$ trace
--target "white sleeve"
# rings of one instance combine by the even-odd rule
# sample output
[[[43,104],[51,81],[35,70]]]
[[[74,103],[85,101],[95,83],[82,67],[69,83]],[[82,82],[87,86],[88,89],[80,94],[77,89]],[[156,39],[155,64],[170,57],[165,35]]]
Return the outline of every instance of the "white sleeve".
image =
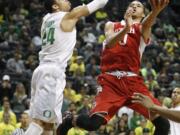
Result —
[[[90,14],[94,12],[99,9],[104,7],[108,1],[109,0],[94,0],[88,4],[87,5],[88,9]]]

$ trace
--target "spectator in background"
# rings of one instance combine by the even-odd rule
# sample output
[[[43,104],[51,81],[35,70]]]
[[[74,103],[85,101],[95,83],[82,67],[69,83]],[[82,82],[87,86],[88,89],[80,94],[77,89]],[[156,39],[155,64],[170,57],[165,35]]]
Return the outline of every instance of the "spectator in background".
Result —
[[[133,130],[139,126],[140,126],[140,123],[143,118],[142,115],[141,116],[138,112],[134,111],[134,114],[130,120],[130,128]]]
[[[68,133],[67,135],[87,135],[88,132],[82,129],[78,128],[71,128]]]
[[[146,85],[149,89],[150,90],[152,91],[159,88],[158,82],[155,80],[152,74],[148,74],[150,75],[147,75],[147,80],[145,82]]]
[[[141,118],[140,124],[141,125],[136,128],[135,129],[135,134],[138,135],[153,135],[154,133],[155,128],[152,123],[148,120],[144,118],[142,120]],[[150,133],[148,134],[143,134],[145,133]]]
[[[26,61],[25,62],[26,73],[28,78],[30,79],[32,76],[32,74],[34,70],[38,64],[36,63],[38,63],[37,58],[35,55],[29,55]]]
[[[10,119],[10,114],[8,113],[4,113],[3,115],[2,122],[0,124],[0,135],[12,135],[12,133],[15,129],[15,128],[12,124],[11,126]]]
[[[151,75],[149,74],[153,75],[153,79],[156,79],[157,75],[156,71],[152,68],[152,64],[149,62],[147,62],[145,67],[141,69],[141,73],[143,77],[147,80],[148,75]]]
[[[134,130],[131,130],[127,131],[126,135],[135,135],[135,134]]]
[[[168,75],[167,76],[164,72],[163,74],[160,74],[157,79],[160,87],[163,88],[167,88],[169,86],[169,82]]]
[[[76,75],[84,76],[85,70],[85,66],[84,61],[82,56],[77,56],[76,61],[77,62],[72,63],[70,66],[70,67],[69,71],[73,73],[73,76],[78,76]]]
[[[91,106],[90,107],[90,102],[89,101],[90,97],[86,96],[87,97],[83,97],[82,104],[78,110],[78,114],[85,114],[89,113]]]
[[[172,36],[167,36],[168,38],[166,42],[165,43],[164,48],[167,52],[169,56],[170,55],[173,56],[174,54],[174,50],[177,49],[178,49],[178,45],[177,40],[173,35],[174,34],[169,34]]]
[[[27,99],[27,97],[25,88],[23,84],[24,83],[18,83],[16,86],[15,92],[12,100],[12,108],[14,113],[16,114],[17,118],[19,118],[20,114],[24,112],[26,108],[26,104],[25,106]]]
[[[124,119],[120,118],[117,124],[116,134],[117,132],[117,134],[120,133],[126,133],[128,131],[128,127],[127,123]]]
[[[96,43],[97,41],[96,37],[94,33],[90,31],[92,29],[88,28],[90,29],[86,28],[85,28],[83,32],[82,37],[84,41],[84,42],[89,43]]]
[[[120,108],[117,115],[118,117],[122,117],[123,115],[123,118],[127,118],[125,116],[129,116],[127,117],[129,119],[127,120],[126,120],[128,124],[129,129],[131,126],[131,119],[133,116],[134,111],[133,110],[129,108],[124,106],[125,107]]]
[[[173,79],[170,84],[170,85],[172,88],[179,87],[180,87],[180,74],[176,72],[175,74],[174,72]]]
[[[97,61],[95,56],[91,56],[90,60],[89,61],[86,65],[86,75],[89,76],[93,75],[97,76],[100,72],[100,67],[97,65]]]
[[[22,75],[24,72],[25,71],[24,62],[22,59],[22,55],[19,53],[17,51],[14,55],[14,58],[10,58],[7,62],[7,66],[6,64],[8,70],[13,73],[18,75]]]
[[[17,10],[16,11],[14,14],[13,13],[12,20],[19,22],[18,21],[22,22],[20,21],[22,21],[26,18],[25,17],[22,13],[21,15],[21,10],[19,9]]]
[[[64,90],[64,97],[69,101],[67,102],[71,102],[75,103],[79,101],[81,101],[82,97],[79,93],[78,95],[74,89],[72,89],[72,82],[71,81],[67,81],[66,86]]]
[[[15,38],[17,35],[16,31],[16,27],[12,24],[11,23],[8,27],[7,31],[5,33],[4,31],[4,36],[7,42],[10,43],[16,43],[16,38]]]
[[[6,99],[3,103],[3,107],[1,112],[0,110],[0,122],[4,121],[3,120],[4,113],[5,114],[9,114],[10,116],[10,121],[9,121],[11,125],[13,125],[15,127],[17,122],[16,117],[16,116],[10,107],[10,102],[7,100]]]
[[[77,58],[78,56],[78,52],[77,48],[74,48],[72,56],[69,63],[70,65],[74,63],[76,63]]]
[[[88,63],[88,60],[92,57],[94,53],[93,48],[93,44],[91,43],[87,43],[83,48],[83,54],[85,63]]]
[[[11,100],[13,96],[12,86],[10,80],[10,76],[9,75],[5,75],[2,77],[2,81],[0,87],[0,102],[1,104],[4,97],[9,97],[7,98]]]
[[[14,135],[24,135],[25,132],[29,125],[30,119],[28,114],[24,112],[24,113],[21,114],[20,121],[19,125],[17,126],[18,128],[11,134]]]

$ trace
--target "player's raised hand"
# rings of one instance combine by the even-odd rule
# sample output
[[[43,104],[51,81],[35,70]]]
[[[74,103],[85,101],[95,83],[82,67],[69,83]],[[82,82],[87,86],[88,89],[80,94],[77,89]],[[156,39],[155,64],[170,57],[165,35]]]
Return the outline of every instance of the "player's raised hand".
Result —
[[[168,5],[170,0],[149,0],[149,1],[151,5],[152,11],[158,14]]]
[[[124,18],[126,22],[126,27],[130,28],[133,24],[132,14],[133,12],[133,8],[129,7],[126,12],[124,16]]]
[[[152,109],[154,105],[153,101],[147,96],[144,95],[139,93],[134,93],[134,95],[132,97],[132,101],[133,103],[137,103],[142,105],[149,109]]]

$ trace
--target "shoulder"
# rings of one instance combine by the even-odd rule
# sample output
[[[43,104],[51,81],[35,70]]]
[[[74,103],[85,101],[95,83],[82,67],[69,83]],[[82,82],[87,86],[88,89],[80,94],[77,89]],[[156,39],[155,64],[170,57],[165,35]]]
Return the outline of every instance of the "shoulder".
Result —
[[[58,12],[50,13],[46,14],[43,18],[43,22],[44,22],[50,19],[50,20],[55,19],[63,18],[68,12],[64,12],[60,11]]]
[[[105,26],[109,27],[107,26],[111,26],[115,23],[111,21],[107,21],[109,22],[106,22]]]
[[[109,29],[113,28],[114,24],[113,22],[109,21],[105,24],[105,31]]]
[[[125,21],[123,20],[119,22],[112,22],[110,21],[106,23],[105,28],[107,29],[111,29],[115,30],[121,28],[125,26]]]

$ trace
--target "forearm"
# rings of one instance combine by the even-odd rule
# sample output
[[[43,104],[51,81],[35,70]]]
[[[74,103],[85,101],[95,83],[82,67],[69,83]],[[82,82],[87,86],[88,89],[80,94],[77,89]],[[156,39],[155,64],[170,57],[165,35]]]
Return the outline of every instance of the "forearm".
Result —
[[[142,22],[142,29],[143,27],[147,28],[151,28],[155,21],[158,14],[159,13],[155,12],[151,11],[147,16],[147,18],[146,16]]]
[[[155,105],[149,110],[155,111],[162,116],[167,118],[171,120],[176,122],[180,122],[180,111],[171,110]]]
[[[90,14],[87,6],[85,4],[84,6],[80,6],[73,9],[69,14],[68,18],[73,19],[79,19],[80,17],[87,16]]]
[[[144,19],[142,23],[142,27],[141,32],[144,40],[147,41],[151,35],[151,28],[155,21],[157,16],[157,13],[152,11],[153,12],[150,12],[148,16]]]
[[[114,35],[106,39],[106,47],[110,48],[114,46],[117,42],[118,41],[122,41],[123,40],[125,35],[129,32],[130,28],[128,27],[124,27],[121,31]]]

